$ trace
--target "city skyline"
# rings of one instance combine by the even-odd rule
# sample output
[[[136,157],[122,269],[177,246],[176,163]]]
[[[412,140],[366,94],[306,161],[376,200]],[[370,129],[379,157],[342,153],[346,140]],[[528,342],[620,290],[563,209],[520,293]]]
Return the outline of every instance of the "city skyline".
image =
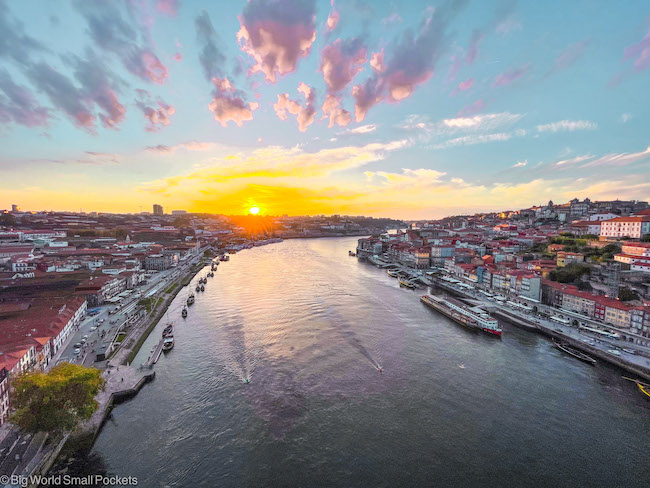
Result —
[[[647,85],[650,62],[650,9],[641,2],[591,2],[588,15],[580,4],[535,5],[505,1],[487,5],[477,2],[414,2],[404,6],[391,2],[261,1],[217,3],[142,0],[122,3],[0,3],[0,26],[5,34],[0,46],[0,136],[2,143],[2,208],[18,202],[25,209],[136,213],[157,203],[170,210],[241,215],[256,205],[262,215],[347,214],[419,219],[528,207],[572,198],[650,200],[648,121]]]

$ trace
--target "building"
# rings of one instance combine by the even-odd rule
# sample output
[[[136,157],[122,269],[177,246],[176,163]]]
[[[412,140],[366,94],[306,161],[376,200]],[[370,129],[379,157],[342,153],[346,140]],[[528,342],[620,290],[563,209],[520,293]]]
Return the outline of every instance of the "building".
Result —
[[[562,251],[557,252],[557,259],[556,263],[558,267],[564,267],[570,264],[579,263],[584,262],[584,255],[581,253],[568,252]]]
[[[172,210],[171,213],[172,216],[180,216],[188,214],[186,210]]]
[[[0,426],[5,423],[8,417],[9,411],[9,396],[8,373],[4,367],[0,369]]]
[[[601,232],[600,236],[603,238],[620,238],[627,237],[635,239],[638,239],[647,234],[650,234],[650,215],[638,215],[640,216],[619,217],[608,220],[601,221]]]
[[[158,204],[154,204],[153,207],[153,215],[160,216],[164,215],[163,207],[162,206]]]
[[[20,210],[20,209],[19,205],[15,204],[12,204],[12,210],[10,211],[15,212],[19,212]]]
[[[114,296],[126,289],[126,279],[120,276],[102,275],[85,281],[79,284],[76,288],[76,293],[85,297],[90,307],[101,305]]]
[[[169,269],[177,260],[177,256],[174,254],[161,254],[152,254],[145,257],[144,262],[144,266],[145,270],[150,271],[161,271]]]

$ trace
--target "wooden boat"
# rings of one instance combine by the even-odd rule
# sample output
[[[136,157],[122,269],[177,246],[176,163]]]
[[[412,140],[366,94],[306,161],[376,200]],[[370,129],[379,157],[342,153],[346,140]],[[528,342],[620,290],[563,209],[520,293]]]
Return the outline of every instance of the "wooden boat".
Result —
[[[414,289],[417,287],[412,283],[410,282],[400,278],[399,281],[400,286],[405,287],[410,289]]]
[[[553,342],[556,347],[562,351],[582,361],[595,366],[596,360],[593,358],[570,346],[566,344],[561,343],[553,339]]]
[[[162,336],[165,337],[171,336],[173,332],[173,324],[169,323],[165,328],[162,333]]]

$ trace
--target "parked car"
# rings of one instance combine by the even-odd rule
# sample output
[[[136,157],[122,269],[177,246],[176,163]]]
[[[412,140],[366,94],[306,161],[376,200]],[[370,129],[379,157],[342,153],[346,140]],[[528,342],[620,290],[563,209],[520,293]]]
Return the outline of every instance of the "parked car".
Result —
[[[80,343],[76,343],[75,345],[74,343],[74,348],[76,349],[80,349],[82,346],[82,344]]]
[[[81,353],[81,349],[79,348],[75,348],[74,350],[74,354],[78,356]]]

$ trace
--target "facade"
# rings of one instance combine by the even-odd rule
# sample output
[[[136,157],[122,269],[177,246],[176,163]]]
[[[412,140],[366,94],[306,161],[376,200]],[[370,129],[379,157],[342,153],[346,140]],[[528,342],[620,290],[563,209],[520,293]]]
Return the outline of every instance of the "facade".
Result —
[[[647,234],[650,234],[650,215],[641,215],[639,216],[619,217],[601,222],[601,237],[608,238],[619,238],[626,237],[638,239]]]
[[[584,262],[584,255],[580,253],[577,253],[561,251],[557,253],[557,261],[556,263],[558,267],[564,267],[569,264],[578,263]]]
[[[146,256],[144,262],[144,266],[145,270],[150,271],[161,271],[169,269],[174,263],[176,256],[173,254],[161,254],[153,254]]]
[[[160,216],[164,215],[163,207],[162,206],[158,204],[154,204],[153,207],[153,215]]]
[[[89,306],[97,306],[103,304],[105,301],[126,289],[126,279],[119,276],[103,275],[85,281],[79,284],[76,289],[76,293],[84,295],[87,301]]]

